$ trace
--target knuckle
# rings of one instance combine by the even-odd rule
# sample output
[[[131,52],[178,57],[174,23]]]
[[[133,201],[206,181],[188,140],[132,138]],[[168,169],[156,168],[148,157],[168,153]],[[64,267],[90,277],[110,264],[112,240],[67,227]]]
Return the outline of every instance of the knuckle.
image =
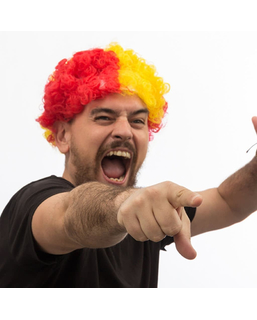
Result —
[[[150,186],[152,187],[147,187],[145,190],[147,198],[150,199],[154,199],[159,196],[159,191],[157,186]]]
[[[143,194],[139,194],[138,196],[137,194],[137,198],[136,196],[134,200],[134,205],[137,207],[144,207],[145,202],[145,198],[144,198]]]
[[[155,235],[150,238],[151,241],[155,242],[159,242],[165,238],[165,235],[163,234],[159,235]]]
[[[147,241],[148,239],[144,233],[142,231],[137,221],[132,222],[131,220],[130,220],[125,227],[129,235],[137,241],[142,242]]]
[[[145,235],[139,234],[141,235],[134,235],[133,237],[136,241],[140,242],[144,242],[148,240],[149,240]]]
[[[174,190],[175,186],[176,187],[178,186],[174,183],[170,181],[164,181],[163,183],[165,188],[168,190]]]
[[[187,189],[183,187],[179,187],[181,188],[177,191],[177,198],[179,199],[184,195],[187,190]]]
[[[184,188],[185,187],[181,187],[176,191],[175,202],[174,200],[175,206],[175,208],[182,207],[186,204],[185,201],[187,201],[188,189]]]
[[[173,236],[179,233],[180,231],[182,226],[181,223],[172,223],[174,224],[162,227],[163,232],[167,235],[169,236]]]
[[[174,186],[174,183],[170,181],[164,181],[163,184],[169,188]]]
[[[158,188],[154,186],[150,186],[152,187],[147,187],[142,189],[134,198],[133,201],[134,201],[133,204],[137,207],[139,207],[144,208],[146,203],[150,203],[151,202],[155,199],[158,198]]]
[[[160,227],[160,226],[155,223],[151,223],[153,224],[148,224],[146,228],[143,229],[144,233],[148,238],[150,240],[154,242],[158,242],[162,240],[165,236],[165,235]]]
[[[167,187],[170,191],[170,193],[172,196],[173,200],[172,204],[174,207],[178,207],[182,205],[185,201],[186,198],[187,200],[188,195],[191,191],[186,188],[183,186],[178,185],[170,181],[166,181],[165,183],[167,183]]]
[[[119,220],[123,220],[127,218],[129,216],[130,212],[130,210],[125,209],[127,208],[120,207],[120,208],[118,212],[118,216],[117,214]]]

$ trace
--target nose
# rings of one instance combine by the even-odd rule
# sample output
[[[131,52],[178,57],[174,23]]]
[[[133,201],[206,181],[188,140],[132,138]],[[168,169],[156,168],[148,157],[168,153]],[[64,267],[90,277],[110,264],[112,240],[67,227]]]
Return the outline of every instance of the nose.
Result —
[[[131,126],[128,120],[129,119],[120,119],[115,122],[112,133],[112,138],[115,140],[120,140],[124,141],[132,139],[133,135]]]

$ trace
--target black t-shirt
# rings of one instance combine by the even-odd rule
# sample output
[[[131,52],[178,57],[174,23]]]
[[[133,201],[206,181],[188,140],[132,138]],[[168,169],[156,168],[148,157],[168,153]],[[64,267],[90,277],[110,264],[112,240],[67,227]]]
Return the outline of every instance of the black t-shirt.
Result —
[[[158,276],[159,253],[167,245],[173,242],[173,238],[167,237],[157,244],[151,241],[141,242],[136,241],[129,235],[117,245],[102,249],[90,249],[86,248],[77,250],[65,255],[53,255],[42,252],[38,249],[32,234],[31,223],[33,215],[37,207],[46,199],[58,193],[70,191],[75,187],[65,179],[51,176],[31,183],[15,194],[5,208],[0,218],[0,287],[67,287],[78,287],[90,288],[95,287],[110,288],[129,287],[133,288],[140,287],[157,287]],[[185,208],[191,222],[195,214],[195,208]]]

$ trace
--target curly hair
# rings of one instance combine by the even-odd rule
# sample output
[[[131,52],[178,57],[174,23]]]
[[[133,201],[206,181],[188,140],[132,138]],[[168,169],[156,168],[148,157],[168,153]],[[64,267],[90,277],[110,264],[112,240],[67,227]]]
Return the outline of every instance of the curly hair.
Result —
[[[67,122],[74,118],[75,115],[81,113],[85,107],[90,101],[103,98],[112,93],[121,93],[131,95],[136,94],[143,100],[149,111],[148,123],[149,133],[149,139],[152,140],[153,134],[159,131],[163,125],[162,120],[167,110],[168,104],[162,96],[170,90],[169,83],[164,83],[163,79],[157,76],[155,66],[147,64],[145,60],[137,55],[133,50],[125,50],[118,44],[112,43],[105,49],[98,48],[75,53],[71,59],[64,59],[59,62],[45,87],[44,100],[44,110],[41,116],[36,119],[45,131],[45,136],[48,142],[55,145],[54,130],[54,123],[57,121],[63,121]]]

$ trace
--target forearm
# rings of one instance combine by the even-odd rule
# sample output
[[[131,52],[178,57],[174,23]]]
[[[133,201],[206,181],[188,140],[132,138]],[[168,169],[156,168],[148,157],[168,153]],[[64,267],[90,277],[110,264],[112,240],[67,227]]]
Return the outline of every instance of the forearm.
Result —
[[[248,216],[248,215],[257,210],[257,155],[252,160],[252,161],[232,175],[227,179],[218,187],[218,191],[221,196],[226,202],[235,216],[235,217],[239,222]]]
[[[117,222],[117,212],[122,202],[133,192],[133,188],[121,188],[109,186],[96,182],[92,182],[81,185],[70,192],[69,198],[64,216],[64,228],[67,235],[70,239],[80,247],[100,248],[112,246],[121,241],[126,235],[126,230]]]

